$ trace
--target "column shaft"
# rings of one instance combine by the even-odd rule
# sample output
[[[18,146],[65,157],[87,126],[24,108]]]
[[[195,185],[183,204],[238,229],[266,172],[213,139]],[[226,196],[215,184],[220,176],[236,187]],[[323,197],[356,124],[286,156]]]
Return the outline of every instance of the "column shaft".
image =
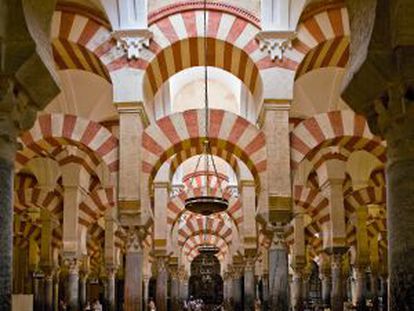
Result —
[[[12,279],[12,271],[13,233],[13,205],[12,201],[13,195],[13,178],[14,174],[13,169],[13,161],[8,161],[0,157],[0,229],[0,275],[0,307],[4,308],[4,310],[11,310]],[[0,140],[0,148],[3,148],[3,144],[1,144],[1,138]]]
[[[356,289],[355,287],[356,302],[357,310],[362,311],[366,310],[366,293],[365,289],[366,287],[365,285],[366,281],[365,272],[365,268],[363,267],[355,267],[355,279],[356,285],[355,283]]]
[[[253,311],[255,306],[255,284],[254,265],[254,261],[249,260],[246,264],[245,266],[244,273],[244,310],[247,311]]]
[[[80,305],[82,308],[86,305],[87,299],[87,277],[86,275],[82,275],[80,278],[79,283],[79,297]]]
[[[414,305],[414,260],[407,260],[414,257],[414,223],[414,193],[413,189],[414,177],[414,160],[405,160],[392,163],[387,168],[387,216],[389,267],[389,306],[391,311],[404,310],[410,310]],[[388,140],[388,149],[393,148],[397,149],[392,140]],[[389,150],[387,154],[403,152],[406,150]],[[414,144],[414,140],[409,140],[410,144]]]
[[[125,276],[125,311],[142,311],[142,281],[143,273],[142,269],[143,261],[143,254],[141,250],[137,251],[128,251],[126,255]]]
[[[269,250],[269,280],[270,294],[269,301],[271,310],[276,310],[285,311],[289,309],[288,288],[288,261],[287,250],[284,248],[274,248]]]
[[[332,311],[343,311],[344,293],[343,295],[342,261],[342,254],[338,253],[334,253],[332,256],[331,263],[332,282],[331,295],[331,307]]]
[[[179,281],[177,277],[172,277],[171,280],[171,297],[172,309],[175,311],[180,311],[180,307],[179,288]]]
[[[75,311],[79,310],[79,273],[77,269],[70,269],[69,272],[67,282],[67,296],[68,294],[67,300],[68,310],[71,311]]]
[[[269,299],[269,278],[267,274],[264,274],[262,278],[263,293],[262,310],[267,310],[268,303]]]
[[[233,281],[232,291],[233,301],[234,310],[237,311],[242,311],[242,300],[241,291],[242,293],[241,287],[241,283],[240,276],[237,272],[234,276]]]
[[[158,271],[158,273],[156,283],[156,301],[157,311],[167,311],[167,290],[168,274],[166,264],[166,258],[160,257],[159,257],[157,261],[158,267],[157,265]]]
[[[300,272],[296,272],[293,276],[292,283],[292,304],[293,310],[298,311],[303,309],[303,291],[302,293],[303,285],[303,280],[302,273]]]
[[[53,280],[53,274],[48,274],[50,275],[46,275],[45,280],[45,285],[44,283],[45,289],[45,306],[44,310],[47,311],[53,311],[54,306],[53,297],[54,293]]]
[[[115,301],[115,291],[116,293],[115,284],[115,272],[113,271],[109,272],[108,271],[107,286],[107,297],[106,297],[108,305],[108,311],[115,311],[116,306]]]

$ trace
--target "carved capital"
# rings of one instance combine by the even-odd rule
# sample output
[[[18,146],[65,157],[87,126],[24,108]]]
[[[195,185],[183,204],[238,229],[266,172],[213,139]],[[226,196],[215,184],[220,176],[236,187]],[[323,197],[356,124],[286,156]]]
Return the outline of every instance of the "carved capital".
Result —
[[[152,36],[152,32],[146,29],[134,29],[132,30],[121,30],[113,32],[112,35],[117,41],[117,45],[118,49],[122,49],[126,53],[129,60],[136,59],[140,58],[140,53],[141,55],[142,50],[149,47]]]
[[[69,274],[74,274],[78,275],[79,273],[80,262],[79,261],[77,258],[66,258],[68,259],[64,259],[64,265],[67,269]]]
[[[129,252],[138,252],[142,251],[142,247],[141,243],[145,236],[145,231],[143,228],[137,227],[129,227],[126,232],[126,251]]]
[[[292,40],[296,37],[296,33],[293,31],[263,31],[258,33],[256,37],[259,42],[260,49],[263,51],[267,51],[271,57],[272,61],[282,61],[284,56],[285,51],[292,48]]]

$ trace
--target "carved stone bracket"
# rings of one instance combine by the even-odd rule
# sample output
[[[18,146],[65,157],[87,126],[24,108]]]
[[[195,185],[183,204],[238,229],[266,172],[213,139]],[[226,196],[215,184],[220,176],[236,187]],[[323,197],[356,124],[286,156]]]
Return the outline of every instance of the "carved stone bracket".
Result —
[[[112,33],[112,35],[117,41],[117,47],[127,53],[127,57],[129,60],[134,59],[138,59],[143,49],[148,48],[150,44],[150,41],[152,37],[152,32],[146,29],[133,29],[129,30],[119,30]]]
[[[260,48],[263,51],[267,51],[271,57],[272,61],[282,61],[284,56],[285,51],[292,48],[292,40],[296,38],[296,33],[293,31],[262,31],[257,34],[256,38],[259,42]]]

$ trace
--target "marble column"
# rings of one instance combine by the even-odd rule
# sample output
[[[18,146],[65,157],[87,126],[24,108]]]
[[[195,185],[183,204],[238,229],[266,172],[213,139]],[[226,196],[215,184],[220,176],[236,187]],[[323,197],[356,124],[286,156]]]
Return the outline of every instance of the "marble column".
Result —
[[[229,273],[228,271],[227,289],[227,304],[229,307],[232,306],[233,302],[233,271],[230,269]]]
[[[115,277],[116,271],[114,268],[110,267],[111,268],[107,268],[107,295],[106,299],[108,304],[108,311],[115,311],[116,307],[115,296],[116,292]]]
[[[87,274],[82,272],[79,279],[79,300],[81,308],[82,308],[86,305],[87,301],[87,278],[88,278]]]
[[[179,280],[177,275],[174,271],[172,274],[171,272],[171,298],[172,310],[177,311],[181,311],[180,306],[179,287]]]
[[[54,275],[53,284],[53,309],[54,311],[58,311],[59,307],[59,293],[60,275],[60,271],[56,271]]]
[[[332,285],[331,278],[331,274],[330,270],[324,269],[323,268],[319,276],[319,277],[321,281],[322,302],[324,306],[325,307],[326,307],[330,306],[330,302],[331,286]]]
[[[367,309],[366,306],[366,284],[365,267],[363,266],[355,266],[354,268],[355,284],[355,296],[356,306],[358,311],[363,311]]]
[[[149,299],[149,285],[150,277],[148,275],[144,275],[143,279],[144,293],[144,311],[146,307],[147,305],[148,307]]]
[[[387,311],[388,309],[388,277],[386,276],[381,275],[381,293],[382,303],[381,308],[382,306],[382,311]]]
[[[43,309],[44,289],[43,277],[39,275],[35,275],[33,279],[33,296],[34,306],[34,310],[41,310]]]
[[[53,299],[54,295],[54,282],[53,284],[54,277],[53,273],[49,272],[45,274],[44,289],[45,296],[44,303],[44,310],[47,311],[53,311],[54,309],[54,303]]]
[[[414,139],[414,119],[408,109],[407,112],[401,111],[395,115],[388,117],[393,120],[385,131],[385,135],[387,142],[387,168],[386,172],[387,176],[387,218],[388,240],[389,293],[389,306],[391,311],[412,309],[414,305],[414,259],[414,234]],[[414,100],[405,98],[403,92],[409,91],[399,86],[394,90],[389,92],[390,100],[389,105],[395,107],[396,111],[400,107],[410,107],[414,104]]]
[[[288,256],[287,249],[284,242],[284,227],[280,225],[275,227],[273,230],[273,237],[272,244],[269,250],[269,284],[270,294],[269,301],[271,310],[287,311],[289,309],[288,270]]]
[[[168,258],[163,256],[161,256],[157,258],[157,269],[156,292],[156,303],[157,311],[167,311],[167,285],[168,281],[167,262]]]
[[[231,297],[230,289],[231,277],[229,272],[224,272],[223,279],[223,301],[227,303]]]
[[[344,298],[343,277],[342,269],[343,261],[343,252],[334,252],[331,257],[331,271],[332,277],[331,300],[331,311],[343,311]]]
[[[75,311],[79,310],[79,268],[77,259],[72,259],[67,262],[69,268],[67,280],[67,302],[68,310],[71,311]]]
[[[13,204],[12,200],[13,196],[13,178],[14,176],[13,161],[15,149],[15,145],[7,140],[3,139],[0,135],[0,218],[0,268],[0,306],[6,310],[11,310],[12,279],[12,272],[13,234]]]
[[[185,272],[185,274],[182,278],[180,284],[180,296],[182,300],[187,300],[188,298],[189,285],[188,283],[189,281],[188,276]]]
[[[255,261],[253,257],[247,257],[245,262],[244,271],[244,311],[254,311],[255,301],[255,275],[254,271],[255,265]]]
[[[303,276],[302,291],[303,302],[305,306],[308,304],[309,300],[309,289],[310,283],[309,285],[311,273],[309,272],[305,272]]]
[[[235,311],[241,311],[243,310],[242,301],[242,297],[241,292],[242,294],[241,281],[241,274],[242,272],[240,267],[233,267],[233,277],[232,288],[233,306]]]
[[[371,273],[370,280],[372,296],[373,311],[379,311],[379,293],[378,280],[379,280],[377,271],[375,269],[371,269]]]
[[[128,233],[125,259],[126,257],[125,266],[125,283],[124,287],[125,311],[142,311],[142,289],[143,267],[143,252],[140,243],[140,241],[137,230],[131,228]]]
[[[262,283],[263,289],[262,287],[263,293],[262,310],[268,310],[269,292],[269,277],[267,273],[264,273],[262,276]]]
[[[292,298],[292,309],[296,311],[299,311],[303,309],[303,291],[302,293],[303,287],[303,273],[300,269],[296,269],[294,272],[292,280],[292,293],[291,291]]]

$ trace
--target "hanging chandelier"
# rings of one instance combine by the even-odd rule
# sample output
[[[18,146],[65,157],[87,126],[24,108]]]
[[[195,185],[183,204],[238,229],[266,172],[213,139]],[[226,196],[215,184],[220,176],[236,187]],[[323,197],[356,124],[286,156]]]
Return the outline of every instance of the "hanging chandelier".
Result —
[[[196,213],[206,216],[216,213],[224,211],[228,208],[229,201],[224,196],[224,192],[222,189],[222,183],[223,177],[219,176],[212,152],[209,137],[209,110],[208,87],[208,77],[207,50],[208,46],[207,41],[207,13],[206,0],[204,2],[204,81],[204,101],[205,117],[204,124],[205,138],[203,142],[203,149],[202,153],[199,157],[192,177],[191,184],[196,175],[201,162],[204,161],[206,180],[205,185],[205,190],[203,191],[201,196],[192,197],[185,200],[185,208],[190,211]],[[218,189],[219,191],[214,196],[210,187],[210,166],[211,166],[213,173],[217,180]]]

